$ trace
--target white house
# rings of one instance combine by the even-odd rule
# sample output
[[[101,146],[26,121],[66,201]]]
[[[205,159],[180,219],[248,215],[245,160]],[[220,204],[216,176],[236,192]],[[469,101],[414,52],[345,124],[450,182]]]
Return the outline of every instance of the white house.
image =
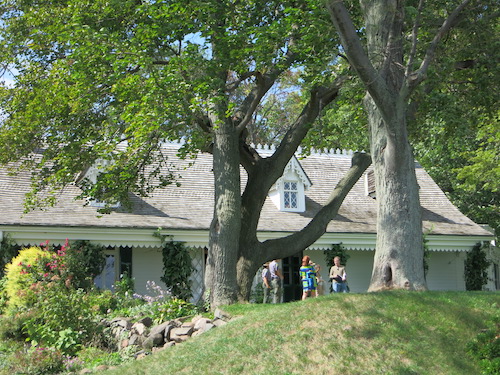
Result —
[[[192,276],[194,300],[201,298],[205,255],[213,209],[213,180],[211,155],[201,154],[194,160],[182,160],[177,155],[179,144],[164,144],[164,151],[170,163],[166,168],[177,176],[181,186],[171,185],[155,192],[147,198],[131,195],[133,206],[131,212],[117,205],[110,214],[98,214],[99,203],[73,199],[81,192],[76,185],[70,186],[59,193],[57,206],[23,214],[23,201],[30,184],[29,172],[13,176],[4,169],[0,169],[0,234],[8,234],[19,246],[35,245],[49,240],[53,245],[62,244],[66,240],[88,240],[108,246],[108,269],[98,282],[104,286],[110,287],[124,269],[131,269],[138,293],[145,293],[148,279],[161,285],[162,263],[159,239],[153,235],[160,227],[162,233],[189,246],[195,271]],[[301,229],[307,224],[329,196],[330,192],[350,167],[352,157],[344,151],[315,152],[304,158],[299,154],[290,161],[282,177],[275,183],[263,208],[259,226],[259,238],[263,240],[282,236]],[[376,236],[376,211],[375,196],[371,182],[372,172],[370,167],[347,196],[336,218],[331,221],[325,234],[301,254],[282,260],[285,276],[285,300],[296,299],[296,290],[300,287],[296,276],[300,257],[305,254],[322,266],[322,277],[327,279],[328,271],[323,252],[334,244],[342,244],[350,256],[347,267],[351,292],[363,292],[367,290],[371,276]],[[429,290],[464,290],[464,261],[466,252],[479,242],[494,240],[492,234],[466,217],[453,205],[426,172],[416,163],[416,170],[420,191],[424,227],[430,251],[427,279]],[[492,280],[487,289],[499,289],[498,263],[492,267]],[[270,154],[272,150],[260,148],[262,155]]]

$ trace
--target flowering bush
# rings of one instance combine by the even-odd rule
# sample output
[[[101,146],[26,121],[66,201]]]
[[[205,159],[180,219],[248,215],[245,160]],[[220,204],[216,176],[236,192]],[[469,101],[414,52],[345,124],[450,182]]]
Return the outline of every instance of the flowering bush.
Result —
[[[7,312],[12,313],[21,307],[27,307],[33,303],[35,299],[34,285],[44,280],[46,273],[45,264],[51,261],[51,253],[38,247],[31,247],[26,249],[21,250],[18,256],[14,258],[6,267],[5,281],[5,289],[8,299]]]

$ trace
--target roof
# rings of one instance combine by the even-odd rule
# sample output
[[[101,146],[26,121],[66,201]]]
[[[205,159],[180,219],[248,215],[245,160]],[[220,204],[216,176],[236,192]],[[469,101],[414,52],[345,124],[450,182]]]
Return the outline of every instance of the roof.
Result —
[[[57,205],[43,211],[38,210],[23,214],[23,200],[30,187],[30,176],[27,171],[15,176],[9,175],[5,169],[0,169],[0,205],[2,212],[0,219],[0,231],[5,226],[22,226],[149,229],[166,228],[174,230],[208,230],[212,219],[214,194],[213,187],[212,158],[210,154],[199,154],[195,160],[182,160],[176,155],[180,144],[165,144],[164,149],[170,163],[168,168],[179,177],[180,187],[173,184],[155,191],[146,199],[132,194],[133,210],[129,212],[123,208],[118,208],[109,214],[99,215],[95,207],[85,206],[85,201],[73,199],[81,192],[77,186],[69,186],[59,193]],[[312,184],[306,192],[306,212],[280,212],[268,197],[263,209],[259,225],[260,232],[290,232],[302,229],[311,219],[324,203],[337,182],[342,178],[351,165],[351,154],[339,152],[315,153],[302,158],[298,156],[299,163]],[[424,228],[435,235],[468,236],[483,236],[491,238],[491,234],[461,213],[448,199],[423,168],[416,164],[416,172],[419,185]],[[329,224],[327,232],[376,234],[376,200],[366,195],[365,175],[355,185],[344,201],[337,216]]]

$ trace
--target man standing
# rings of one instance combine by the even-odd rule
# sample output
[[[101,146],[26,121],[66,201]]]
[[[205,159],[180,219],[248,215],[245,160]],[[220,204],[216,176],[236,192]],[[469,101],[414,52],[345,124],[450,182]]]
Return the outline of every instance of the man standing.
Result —
[[[332,283],[332,288],[334,293],[343,292],[347,292],[346,281],[346,271],[345,266],[340,265],[340,258],[341,257],[337,256],[333,259],[334,263],[330,270],[329,276]]]
[[[282,284],[283,276],[279,268],[278,259],[274,259],[269,265],[269,269],[271,277],[271,288],[273,299],[274,304],[281,302],[282,296]]]
[[[263,303],[265,304],[270,302],[271,281],[271,274],[269,270],[269,263],[266,262],[263,266],[262,275],[263,298]]]

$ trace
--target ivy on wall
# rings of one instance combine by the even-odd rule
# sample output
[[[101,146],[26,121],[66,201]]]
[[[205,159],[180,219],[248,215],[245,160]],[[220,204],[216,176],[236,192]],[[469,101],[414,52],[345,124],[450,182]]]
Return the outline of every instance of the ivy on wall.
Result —
[[[173,296],[189,302],[192,296],[190,277],[193,271],[192,261],[188,249],[183,242],[173,241],[170,236],[161,235],[159,230],[155,235],[160,238],[162,242],[163,270],[163,276],[160,278],[170,290]]]
[[[487,258],[485,249],[489,246],[487,243],[482,244],[478,242],[472,249],[472,250],[467,253],[465,261],[465,272],[464,276],[465,278],[466,290],[471,291],[475,291],[482,290],[482,287],[488,282],[488,267],[492,264]]]

